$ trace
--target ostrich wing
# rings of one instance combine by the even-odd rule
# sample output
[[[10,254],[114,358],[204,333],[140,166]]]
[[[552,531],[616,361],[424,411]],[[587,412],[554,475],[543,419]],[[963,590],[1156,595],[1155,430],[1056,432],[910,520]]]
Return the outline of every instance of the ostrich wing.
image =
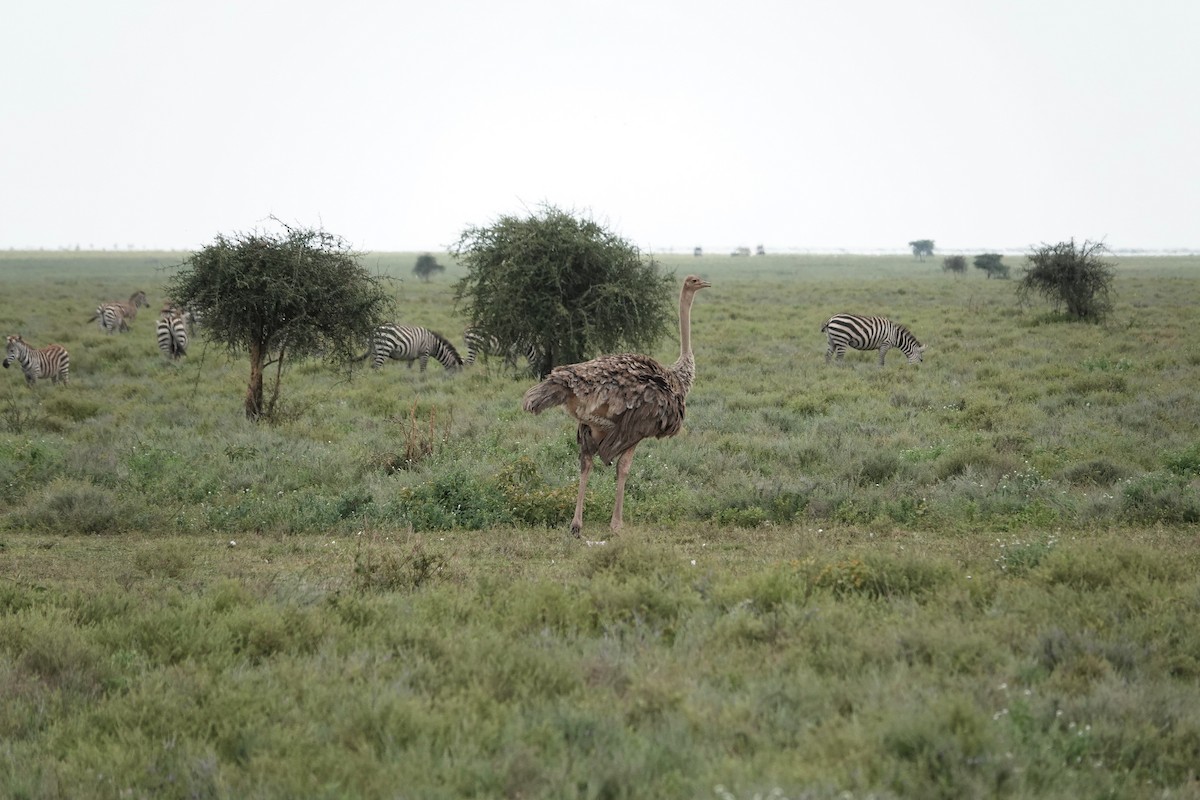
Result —
[[[603,431],[598,453],[606,464],[645,438],[652,437],[660,438],[675,435],[681,427],[685,411],[683,386],[674,373],[649,357],[633,354],[601,356],[590,361],[555,368],[544,382],[526,393],[526,409],[539,411],[552,405],[565,404],[570,413],[587,426],[595,420],[606,420],[611,426],[597,425]]]

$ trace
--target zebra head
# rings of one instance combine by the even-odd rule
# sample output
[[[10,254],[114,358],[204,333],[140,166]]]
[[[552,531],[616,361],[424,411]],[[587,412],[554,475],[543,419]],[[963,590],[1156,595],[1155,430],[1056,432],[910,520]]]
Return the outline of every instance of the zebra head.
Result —
[[[897,341],[896,345],[907,357],[908,362],[914,364],[922,362],[925,348],[905,326],[897,324]]]
[[[25,345],[19,334],[17,335],[8,335],[6,341],[6,356],[3,362],[3,368],[7,369],[13,361],[18,359],[20,350],[24,349]]]
[[[432,355],[437,360],[448,370],[456,370],[461,369],[464,365],[463,359],[450,341],[440,334],[434,331],[430,331],[436,342],[434,351]]]

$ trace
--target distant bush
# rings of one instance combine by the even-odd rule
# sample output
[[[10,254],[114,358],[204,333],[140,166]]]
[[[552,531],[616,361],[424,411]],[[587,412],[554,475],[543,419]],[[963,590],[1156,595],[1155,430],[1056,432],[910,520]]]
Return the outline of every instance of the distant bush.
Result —
[[[966,267],[966,260],[964,256],[960,255],[948,256],[943,259],[943,270],[958,275],[965,273]]]
[[[1002,263],[1002,255],[994,253],[988,253],[977,256],[974,260],[974,266],[978,269],[984,271],[989,279],[995,277],[1001,279],[1007,279],[1009,276],[1009,266]]]
[[[1112,310],[1111,287],[1114,276],[1114,266],[1101,258],[1107,250],[1103,243],[1086,241],[1078,248],[1073,239],[1053,245],[1042,245],[1027,256],[1028,263],[1018,287],[1018,299],[1026,303],[1032,295],[1040,295],[1054,304],[1056,310],[1065,307],[1068,314],[1078,320],[1100,321]]]

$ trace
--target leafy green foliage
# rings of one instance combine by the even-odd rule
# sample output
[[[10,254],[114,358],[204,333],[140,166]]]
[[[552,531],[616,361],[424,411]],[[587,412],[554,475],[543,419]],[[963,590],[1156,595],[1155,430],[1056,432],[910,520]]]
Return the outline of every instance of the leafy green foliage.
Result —
[[[907,244],[912,249],[913,255],[923,261],[926,256],[932,257],[934,252],[934,240],[924,239],[911,241]]]
[[[165,288],[173,302],[201,316],[204,336],[234,353],[249,352],[252,373],[245,403],[246,417],[253,420],[274,413],[285,357],[323,356],[332,362],[349,362],[390,309],[391,297],[383,290],[382,281],[360,266],[359,257],[342,239],[326,231],[283,226],[283,233],[258,232],[216,236],[215,242],[188,256]],[[264,406],[262,382],[264,366],[277,363],[275,384],[269,406]]]
[[[976,256],[973,263],[976,268],[983,271],[988,279],[995,277],[1001,279],[1007,279],[1009,276],[1009,266],[1002,262],[1003,255],[995,253],[986,253]]]
[[[960,255],[947,256],[943,260],[943,271],[952,273],[958,275],[965,273],[966,267],[966,260],[964,256]]]
[[[544,375],[555,365],[581,361],[598,354],[622,349],[649,350],[668,329],[674,278],[662,273],[655,259],[644,259],[636,247],[591,220],[578,218],[553,207],[525,219],[505,215],[489,228],[467,228],[451,252],[469,271],[455,286],[455,297],[473,326],[503,342],[532,343],[541,357],[536,371]]]
[[[1100,322],[1112,309],[1111,285],[1115,276],[1115,265],[1102,259],[1107,250],[1103,243],[1087,241],[1077,247],[1075,241],[1071,240],[1035,248],[1027,257],[1028,263],[1018,287],[1018,297],[1026,303],[1035,293],[1052,302],[1056,310],[1065,307],[1067,314],[1076,319]]]

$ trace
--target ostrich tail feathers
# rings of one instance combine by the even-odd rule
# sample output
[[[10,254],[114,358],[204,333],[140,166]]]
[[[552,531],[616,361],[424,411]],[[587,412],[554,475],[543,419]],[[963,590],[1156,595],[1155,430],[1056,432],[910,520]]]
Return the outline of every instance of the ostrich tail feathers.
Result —
[[[566,403],[570,394],[568,389],[561,384],[549,379],[530,388],[523,397],[522,405],[525,411],[535,414],[538,414],[547,409]]]

